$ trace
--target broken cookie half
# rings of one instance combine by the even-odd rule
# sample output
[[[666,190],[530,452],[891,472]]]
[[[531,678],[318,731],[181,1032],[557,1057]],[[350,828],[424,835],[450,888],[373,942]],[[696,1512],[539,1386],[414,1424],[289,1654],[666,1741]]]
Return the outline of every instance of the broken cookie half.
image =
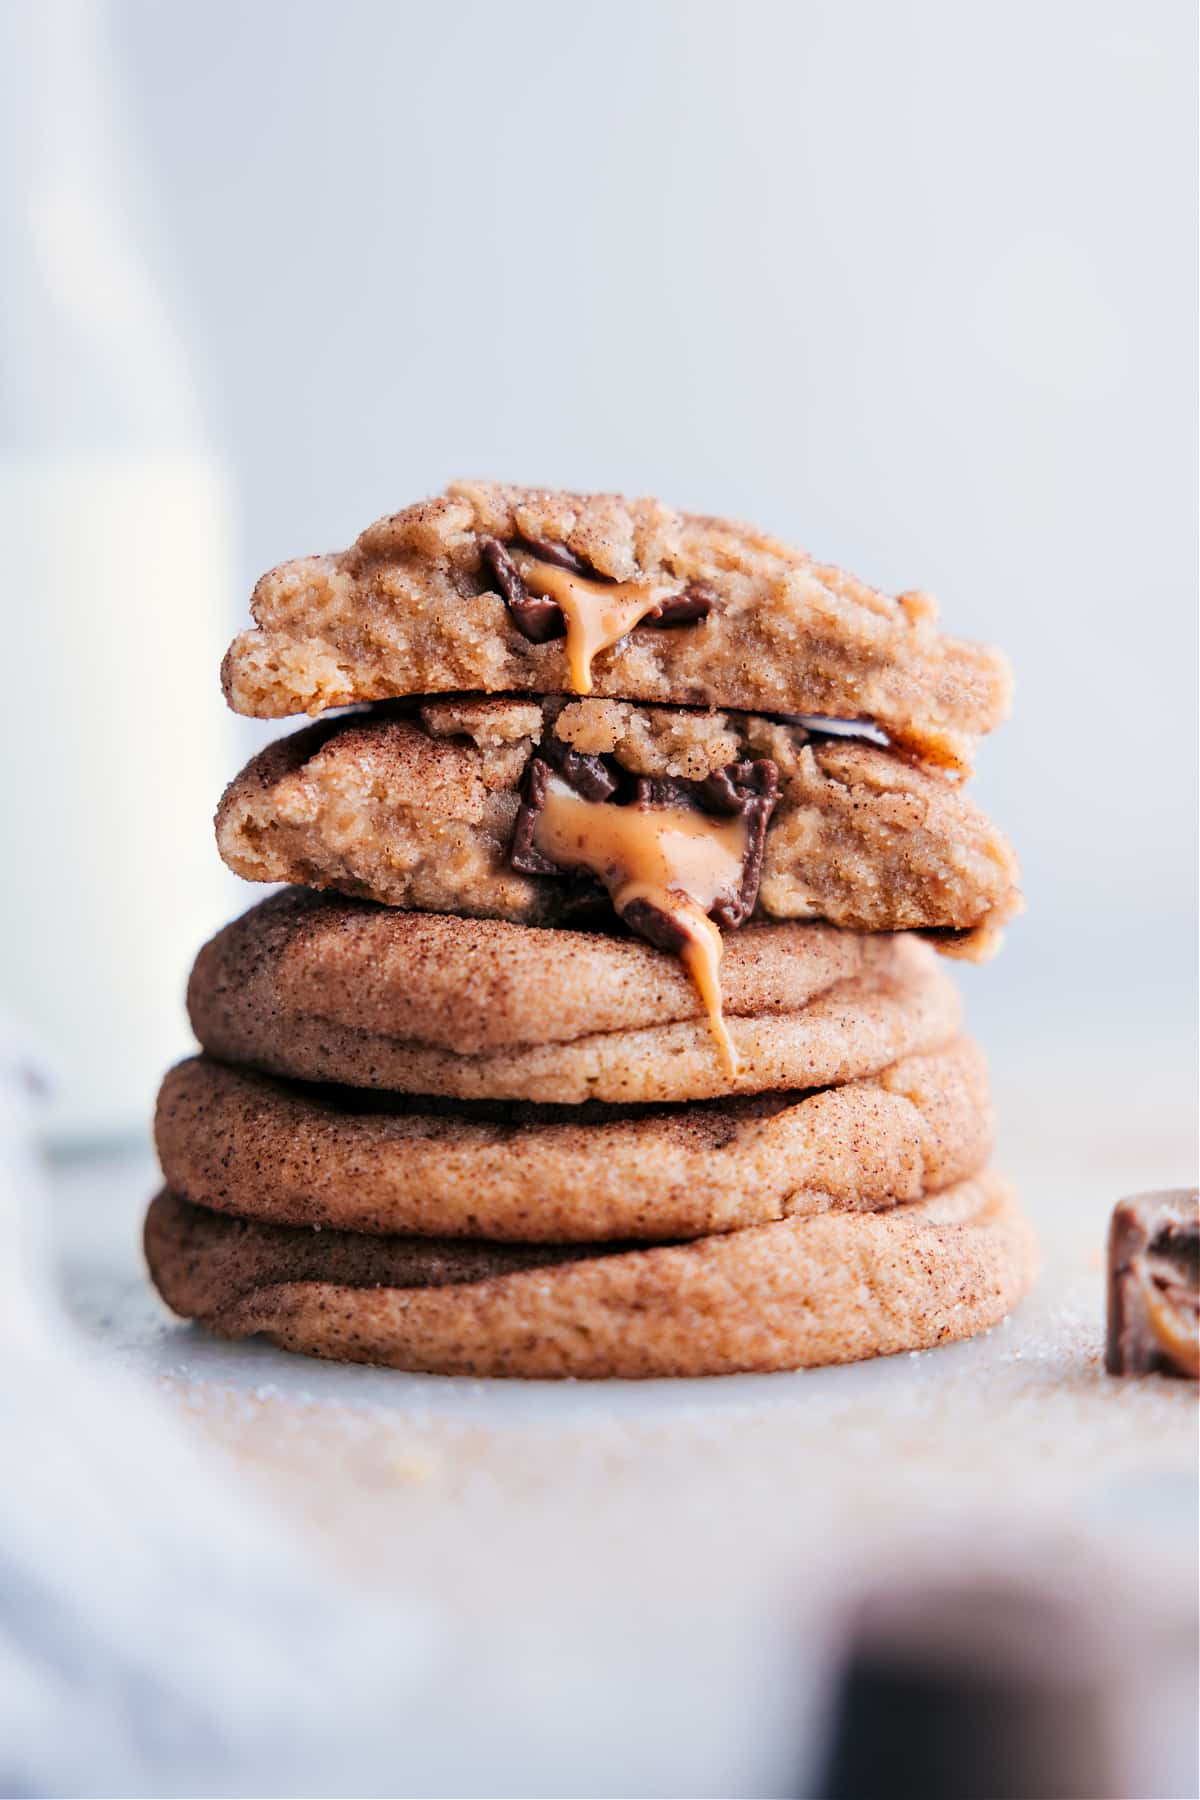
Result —
[[[413,708],[353,715],[307,728],[258,755],[228,789],[216,817],[220,852],[234,872],[257,881],[305,883],[393,906],[541,924],[627,928],[683,961],[704,1000],[722,1065],[735,1076],[739,1061],[722,1017],[719,974],[725,935],[750,919],[820,919],[853,931],[924,931],[945,952],[980,961],[994,948],[1001,926],[1020,906],[1015,858],[1005,841],[954,786],[867,742],[833,738],[757,716],[637,707],[626,701],[428,700]]]
[[[716,925],[730,930],[747,919],[821,919],[851,931],[925,931],[942,950],[978,961],[994,947],[1000,928],[1021,906],[1012,848],[959,789],[864,740],[834,737],[749,714],[699,713],[600,700],[448,699],[339,717],[299,731],[261,752],[228,788],[217,814],[217,839],[226,864],[248,880],[305,883],[395,906],[540,924],[611,922],[613,911],[662,949],[681,947],[670,909],[643,890],[647,868],[671,889],[670,860],[687,867],[683,885]]]
[[[395,697],[455,692],[599,695],[672,705],[730,708],[868,722],[916,758],[960,775],[969,768],[977,738],[999,724],[1009,708],[1009,674],[1000,652],[940,635],[932,598],[916,591],[893,597],[745,525],[676,512],[654,500],[462,482],[369,527],[347,551],[286,562],[260,579],[251,602],[256,627],[235,639],[222,668],[226,696],[238,712],[270,718]]]

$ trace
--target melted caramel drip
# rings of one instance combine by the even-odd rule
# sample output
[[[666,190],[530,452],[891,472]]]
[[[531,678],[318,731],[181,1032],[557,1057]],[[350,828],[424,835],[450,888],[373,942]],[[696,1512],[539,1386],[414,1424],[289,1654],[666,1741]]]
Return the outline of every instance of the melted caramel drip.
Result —
[[[680,954],[705,1006],[710,1030],[722,1069],[731,1081],[736,1080],[742,1070],[742,1063],[724,1018],[719,967],[723,949],[723,941],[719,927],[694,904],[683,900],[671,915],[690,935]]]
[[[561,609],[566,627],[566,652],[572,691],[584,696],[593,690],[591,667],[594,657],[631,631],[660,601],[678,594],[679,583],[639,581],[615,583],[590,579],[522,553],[516,558],[520,573],[530,593],[554,601]]]
[[[1196,1309],[1194,1290],[1189,1295],[1177,1269],[1166,1262],[1165,1268],[1153,1256],[1136,1271],[1143,1305],[1153,1333],[1160,1347],[1176,1366],[1194,1378],[1200,1375],[1200,1337],[1197,1332]]]
[[[735,891],[741,876],[747,844],[747,826],[744,818],[715,819],[686,808],[644,808],[583,799],[558,777],[551,775],[534,830],[534,844],[557,865],[586,868],[604,883],[619,914],[633,901],[645,900],[670,918],[687,940],[680,953],[703,1002],[722,1067],[732,1081],[742,1067],[723,1016],[719,971],[723,942],[720,930],[706,913],[718,899]]]

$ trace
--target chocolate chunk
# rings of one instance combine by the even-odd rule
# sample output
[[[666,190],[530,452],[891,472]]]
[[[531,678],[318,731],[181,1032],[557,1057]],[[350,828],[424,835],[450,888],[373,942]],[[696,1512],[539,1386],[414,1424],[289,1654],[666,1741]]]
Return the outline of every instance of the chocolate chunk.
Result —
[[[957,1584],[929,1581],[880,1586],[864,1597],[851,1621],[833,1699],[831,1726],[814,1790],[828,1800],[1034,1800],[1087,1800],[1134,1791],[1122,1783],[1120,1743],[1111,1719],[1122,1678],[1100,1627],[1104,1620],[1068,1593],[1059,1594],[1040,1583],[976,1579]]]
[[[510,865],[519,872],[534,875],[557,875],[561,873],[559,867],[541,852],[533,842],[538,818],[546,801],[548,779],[551,772],[549,765],[536,755],[529,763],[525,777],[525,789],[518,813],[509,855]]]
[[[657,624],[664,627],[678,626],[706,618],[713,610],[718,600],[712,590],[700,584],[690,584],[677,595],[666,597],[642,617],[640,624]]]
[[[618,791],[619,781],[601,757],[578,752],[551,734],[547,736],[527,767],[524,788],[510,849],[510,865],[519,872],[540,875],[578,874],[563,870],[536,847],[534,841],[537,819],[545,803],[550,772],[556,773],[583,799],[598,803],[609,799]],[[597,885],[589,877],[589,886]]]
[[[778,799],[778,774],[776,766],[770,758],[727,765],[722,769],[712,772],[697,784],[702,803],[707,811],[734,814],[742,812],[758,800],[769,798],[771,811]]]
[[[638,935],[656,947],[668,953],[679,954],[691,940],[688,933],[673,916],[665,912],[646,899],[635,899],[624,908],[621,916],[626,925]]]
[[[748,828],[747,847],[739,888],[734,896],[720,900],[711,908],[710,916],[725,929],[737,929],[752,915],[757,899],[765,850],[766,829],[777,799],[777,792],[767,796],[759,796],[744,810]]]
[[[619,781],[600,756],[579,752],[550,732],[543,741],[538,753],[582,798],[592,801],[606,801],[618,792]]]
[[[525,536],[518,540],[518,547],[525,549],[537,559],[562,568],[570,573],[592,579],[606,579],[589,568],[562,543]]]
[[[492,536],[479,539],[480,553],[504,599],[516,627],[530,642],[541,643],[565,635],[566,625],[557,601],[530,593],[512,557],[510,548]],[[644,615],[640,623],[667,627],[683,625],[707,617],[717,603],[715,593],[700,584],[690,584],[675,595],[666,596]],[[564,544],[525,536],[511,546],[580,577],[599,582],[612,580],[582,563]]]
[[[746,820],[747,842],[741,877],[736,894],[719,899],[710,910],[710,916],[725,929],[737,929],[754,911],[759,889],[768,825],[779,798],[778,769],[770,758],[727,765],[724,769],[712,772],[701,781],[674,784],[684,790],[684,798],[711,814],[740,815]],[[659,784],[639,783],[640,789]]]
[[[1200,1196],[1195,1189],[1183,1189],[1133,1196],[1120,1201],[1112,1213],[1108,1241],[1108,1293],[1106,1367],[1111,1374],[1159,1373],[1188,1378],[1200,1377]]]
[[[531,596],[506,546],[494,537],[480,539],[481,557],[488,567],[504,599],[516,628],[531,642],[540,643],[565,635],[565,624],[560,607],[551,599]]]
[[[715,901],[708,916],[725,929],[738,929],[753,912],[760,882],[768,825],[779,796],[778,770],[770,759],[731,764],[701,780],[641,777],[635,780],[630,804],[645,808],[690,808],[716,816],[742,816],[746,822],[746,850],[736,892]],[[577,752],[550,733],[530,762],[510,850],[510,866],[524,874],[562,876],[569,873],[551,861],[535,844],[537,819],[545,803],[549,777],[552,769],[585,800],[607,802],[620,793],[622,770],[610,760]],[[623,910],[625,924],[659,948],[676,952],[688,941],[676,922],[647,900],[638,899]]]

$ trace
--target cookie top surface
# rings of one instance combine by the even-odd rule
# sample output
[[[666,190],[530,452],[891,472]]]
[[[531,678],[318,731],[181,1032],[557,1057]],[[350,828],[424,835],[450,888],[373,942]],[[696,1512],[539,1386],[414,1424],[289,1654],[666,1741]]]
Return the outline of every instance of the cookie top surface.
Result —
[[[182,1197],[225,1213],[270,1222],[364,1231],[538,1242],[683,1239],[831,1208],[872,1209],[909,1202],[978,1171],[990,1152],[991,1120],[985,1065],[976,1045],[959,1038],[935,1053],[907,1058],[870,1079],[809,1094],[766,1095],[673,1107],[559,1107],[431,1102],[281,1081],[199,1057],[178,1065],[164,1080],[157,1109],[156,1140],[165,1180]]]
[[[260,579],[251,602],[256,627],[235,639],[222,666],[225,692],[235,710],[268,718],[396,696],[449,692],[579,692],[569,636],[530,640],[498,576],[488,547],[499,544],[536,587],[538,569],[587,591],[598,602],[643,588],[650,599],[702,590],[707,614],[675,623],[629,613],[625,633],[589,661],[591,692],[636,700],[869,720],[930,763],[961,770],[969,765],[977,737],[1000,723],[1009,705],[1008,665],[996,650],[941,636],[930,596],[912,591],[894,599],[840,570],[735,522],[678,513],[656,501],[481,483],[458,483],[442,494],[375,523],[347,551],[286,562]]]
[[[795,1368],[928,1347],[966,1337],[997,1323],[1026,1291],[1036,1271],[1036,1245],[1004,1182],[989,1172],[922,1201],[878,1213],[833,1212],[789,1219],[674,1245],[649,1247],[524,1245],[361,1234],[274,1226],[225,1217],[164,1192],[151,1205],[144,1238],[151,1274],[168,1306],[230,1337],[262,1334],[286,1348],[320,1356],[433,1372],[533,1377],[682,1376]]]
[[[696,784],[730,767],[767,760],[777,772],[778,797],[765,829],[756,900],[760,917],[819,918],[849,930],[930,930],[942,948],[977,961],[995,947],[1001,927],[1020,905],[1015,858],[1007,843],[957,786],[870,742],[825,736],[756,715],[649,707],[621,701],[473,697],[386,706],[322,722],[284,738],[258,754],[226,791],[217,814],[218,847],[230,867],[250,880],[310,883],[395,906],[501,918],[531,924],[567,922],[598,901],[577,879],[514,867],[514,846],[531,772],[552,747],[600,764],[627,793],[639,783]],[[609,898],[600,895],[600,914],[612,911]]]
[[[674,1102],[744,1092],[813,1087],[858,1078],[913,1052],[934,1049],[956,1034],[960,1018],[959,997],[929,948],[910,937],[861,936],[818,925],[751,926],[729,935],[723,972],[728,1023],[744,1065],[735,1082],[716,1053],[698,994],[676,958],[631,939],[383,909],[287,889],[226,928],[199,954],[189,986],[189,1011],[198,1040],[217,1059],[303,1080],[469,1099],[524,1099],[562,1104]]]
[[[295,887],[267,897],[219,932],[199,953],[189,986],[189,1004],[197,1027],[227,1005],[243,1010],[251,995],[260,1013],[356,1028],[469,1056],[519,1046],[566,1042],[601,1034],[704,1018],[704,1004],[679,959],[627,934],[515,925],[504,921],[397,910]],[[931,953],[909,937],[842,933],[821,923],[752,924],[728,936],[722,974],[727,1013],[758,1016],[795,1012],[838,982],[864,975],[900,977],[931,967]]]

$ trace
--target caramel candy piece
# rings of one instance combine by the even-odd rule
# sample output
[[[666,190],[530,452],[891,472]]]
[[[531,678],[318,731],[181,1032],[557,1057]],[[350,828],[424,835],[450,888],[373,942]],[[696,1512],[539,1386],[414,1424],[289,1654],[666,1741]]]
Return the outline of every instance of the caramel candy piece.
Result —
[[[508,546],[491,537],[480,540],[482,557],[502,593],[515,626],[531,641],[538,644],[565,634],[572,690],[584,696],[592,691],[591,664],[596,655],[616,643],[639,624],[680,625],[704,619],[712,609],[715,596],[701,584],[659,580],[615,582],[589,571],[565,546],[531,538]]]
[[[619,781],[599,756],[579,754],[550,735],[531,763],[510,857],[514,867],[528,873],[557,874],[564,870],[583,871],[604,885],[618,914],[634,930],[661,949],[679,954],[702,996],[722,1066],[732,1081],[741,1067],[723,1015],[719,976],[722,941],[719,925],[736,929],[754,909],[760,877],[767,824],[778,795],[777,769],[770,760],[732,765],[694,783],[642,778],[636,782],[634,799],[622,805],[613,799]]]
[[[1108,1239],[1108,1293],[1106,1367],[1111,1374],[1160,1373],[1194,1379],[1200,1376],[1200,1194],[1193,1188],[1135,1195],[1119,1202],[1113,1212]]]
[[[984,1576],[956,1583],[933,1578],[879,1586],[865,1595],[851,1621],[833,1711],[833,1723],[816,1791],[828,1800],[1092,1800],[1132,1791],[1124,1784],[1120,1743],[1112,1719],[1120,1678],[1099,1625],[1104,1621],[1080,1600],[1029,1581]]]

